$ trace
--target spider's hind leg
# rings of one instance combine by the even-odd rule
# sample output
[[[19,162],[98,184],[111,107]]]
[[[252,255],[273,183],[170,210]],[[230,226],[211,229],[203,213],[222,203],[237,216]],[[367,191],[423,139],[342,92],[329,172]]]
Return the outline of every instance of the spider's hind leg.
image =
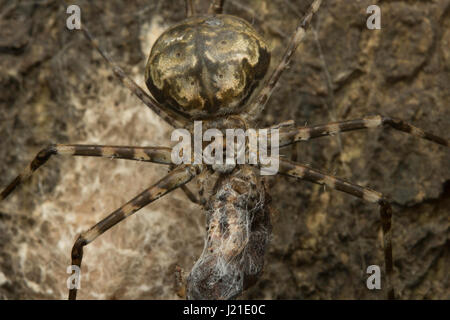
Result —
[[[296,30],[292,36],[283,56],[281,60],[272,73],[264,83],[264,84],[250,101],[246,108],[244,117],[250,120],[255,120],[263,111],[265,106],[276,86],[282,74],[288,67],[293,55],[300,44],[303,40],[306,34],[306,30],[307,30],[315,13],[319,10],[322,0],[313,0],[308,10],[297,26]]]
[[[167,109],[162,106],[130,77],[125,73],[123,69],[116,64],[108,54],[100,45],[87,28],[83,24],[82,31],[85,37],[89,40],[91,44],[105,60],[116,76],[121,82],[127,88],[162,119],[172,127],[176,127],[187,123],[187,119]]]
[[[190,17],[195,15],[195,8],[193,2],[193,0],[185,0],[186,16],[186,17]]]
[[[225,0],[211,0],[211,3],[208,12],[210,14],[222,14],[223,12],[223,8]]]

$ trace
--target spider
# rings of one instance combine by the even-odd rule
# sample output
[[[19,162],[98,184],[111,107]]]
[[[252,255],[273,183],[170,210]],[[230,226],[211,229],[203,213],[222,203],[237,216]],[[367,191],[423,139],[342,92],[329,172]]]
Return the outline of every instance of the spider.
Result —
[[[191,200],[205,207],[208,222],[205,249],[187,280],[187,298],[235,298],[257,281],[261,273],[271,228],[270,217],[270,201],[266,186],[251,166],[238,166],[231,172],[222,172],[209,166],[177,166],[164,178],[110,215],[78,238],[72,250],[72,264],[80,266],[84,247],[104,232],[142,207],[177,188],[181,188]],[[236,102],[223,101],[209,104],[206,112],[196,104],[181,106],[177,97],[169,93],[172,86],[159,90],[150,76],[155,62],[150,57],[146,70],[147,85],[156,100],[135,84],[109,57],[93,38],[90,32],[84,27],[83,32],[112,68],[120,80],[149,107],[169,124],[175,127],[190,126],[193,119],[202,119],[211,126],[222,128],[253,125],[256,118],[262,111],[281,74],[287,67],[292,55],[304,36],[314,14],[319,8],[321,1],[315,0],[296,30],[281,62],[264,82],[259,90],[253,90],[267,70],[269,57],[264,40],[254,32],[251,26],[234,17],[221,16],[224,1],[213,1],[208,16],[195,16],[191,0],[185,2],[190,23],[196,26],[206,24],[218,33],[229,28],[234,31],[233,24],[238,23],[258,45],[259,51],[256,69],[263,69],[253,75],[249,74],[248,87],[237,95]],[[1,194],[2,200],[54,154],[84,156],[97,156],[146,161],[171,165],[170,148],[66,145],[51,145],[40,152],[21,175],[16,178]],[[325,185],[330,188],[343,191],[367,201],[379,204],[385,239],[386,274],[390,285],[393,270],[392,261],[390,226],[391,207],[385,196],[377,192],[331,176],[304,165],[281,159],[279,173]],[[378,116],[371,116],[360,119],[315,126],[296,127],[289,123],[280,124],[280,146],[287,146],[297,142],[346,131],[387,126],[448,146],[448,141],[399,120]],[[200,190],[200,197],[194,196],[184,185],[196,177],[202,181],[205,191]],[[223,247],[223,239],[236,239],[232,247]],[[188,59],[186,52],[175,52],[175,58]],[[212,176],[218,178],[214,187],[207,186]],[[223,46],[232,45],[232,39],[226,37]],[[177,27],[183,31],[188,26],[185,21]],[[69,297],[76,298],[76,290],[71,290]],[[394,297],[394,291],[390,286],[389,296]],[[180,88],[186,88],[191,84],[186,82]],[[163,53],[165,48],[156,46]],[[241,208],[244,200],[246,210]],[[166,36],[173,37],[169,31]]]

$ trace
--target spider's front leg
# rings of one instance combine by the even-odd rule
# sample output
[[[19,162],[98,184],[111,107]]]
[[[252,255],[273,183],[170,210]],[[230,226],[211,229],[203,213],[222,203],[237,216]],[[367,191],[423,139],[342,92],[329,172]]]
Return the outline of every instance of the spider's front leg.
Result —
[[[0,194],[0,202],[10,194],[19,186],[24,182],[29,179],[36,170],[43,165],[54,155],[84,156],[97,157],[101,157],[151,162],[168,165],[172,164],[171,159],[171,148],[159,147],[138,147],[122,146],[100,145],[88,145],[66,144],[53,144],[41,150],[30,163]]]
[[[203,171],[202,165],[183,165],[176,168],[155,184],[116,210],[85,232],[80,235],[74,244],[71,255],[72,261],[72,265],[81,268],[81,264],[83,256],[83,247],[95,240],[99,236],[115,225],[128,217],[145,206],[177,188],[183,186]],[[74,288],[69,290],[69,299],[75,301],[78,289]]]
[[[387,293],[388,299],[395,299],[395,294],[392,281],[393,277],[392,239],[391,230],[391,225],[392,209],[390,203],[384,195],[371,189],[360,186],[332,176],[304,165],[285,160],[280,160],[279,173],[285,175],[327,186],[332,189],[338,190],[372,203],[377,203],[380,207],[380,212],[383,234],[384,253],[387,284]]]

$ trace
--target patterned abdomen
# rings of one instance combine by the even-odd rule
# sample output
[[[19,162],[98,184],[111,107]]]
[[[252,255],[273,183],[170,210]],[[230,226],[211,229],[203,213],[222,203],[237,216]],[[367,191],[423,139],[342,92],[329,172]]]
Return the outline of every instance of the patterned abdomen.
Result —
[[[209,210],[207,212],[207,232],[204,249],[200,257],[194,266],[187,280],[187,299],[232,299],[242,294],[242,292],[256,282],[262,271],[264,263],[264,256],[271,232],[271,227],[268,196],[264,187],[253,168],[242,165],[240,169],[223,180],[216,193],[212,196]]]
[[[270,54],[265,42],[245,20],[229,15],[217,15],[190,18],[164,32],[158,39],[152,49],[147,63],[145,76],[147,86],[154,97],[165,106],[195,119],[202,119],[214,116],[236,113],[249,96],[260,80],[266,74],[270,61]]]

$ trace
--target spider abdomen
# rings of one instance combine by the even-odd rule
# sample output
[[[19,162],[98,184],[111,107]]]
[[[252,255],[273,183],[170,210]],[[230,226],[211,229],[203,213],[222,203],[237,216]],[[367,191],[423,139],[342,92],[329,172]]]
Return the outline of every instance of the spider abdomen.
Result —
[[[147,86],[155,98],[162,104],[180,113],[196,119],[201,119],[221,115],[237,113],[267,71],[270,61],[270,53],[264,40],[245,20],[229,15],[216,15],[210,16],[194,17],[174,26],[162,34],[155,43],[152,49],[147,63],[145,76]]]

